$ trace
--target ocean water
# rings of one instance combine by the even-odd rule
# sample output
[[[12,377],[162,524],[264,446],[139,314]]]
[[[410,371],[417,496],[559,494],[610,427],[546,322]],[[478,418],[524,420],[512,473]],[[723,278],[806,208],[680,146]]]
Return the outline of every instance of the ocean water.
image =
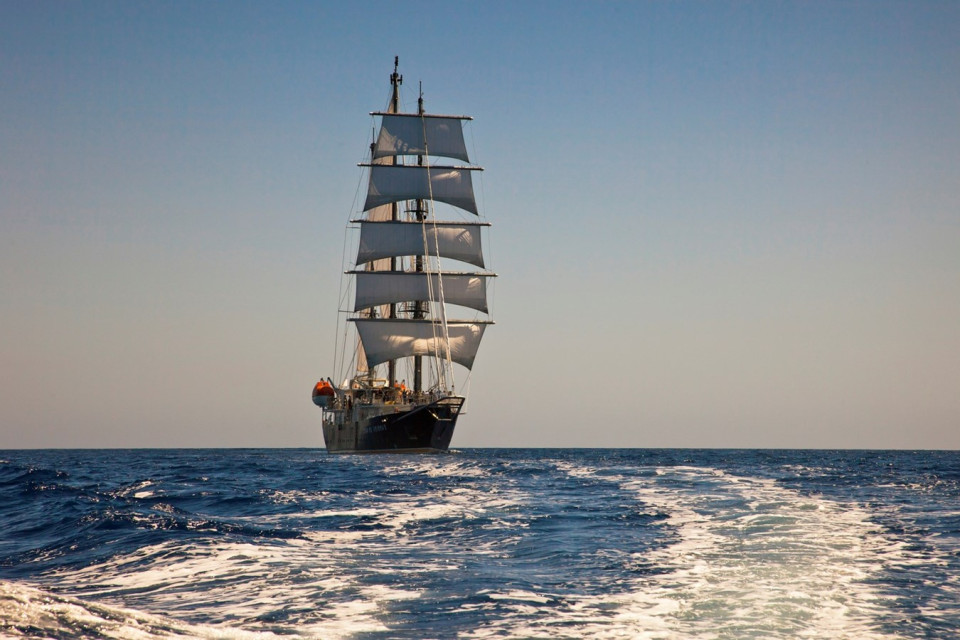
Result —
[[[431,456],[331,456],[320,450],[53,450],[0,452],[0,637],[57,638],[820,638],[960,638],[960,456],[959,452],[476,449]]]

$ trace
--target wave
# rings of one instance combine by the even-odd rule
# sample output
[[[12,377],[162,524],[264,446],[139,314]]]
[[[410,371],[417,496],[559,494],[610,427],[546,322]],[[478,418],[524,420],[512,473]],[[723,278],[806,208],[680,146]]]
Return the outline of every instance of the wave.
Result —
[[[81,599],[57,594],[14,582],[0,580],[0,634],[9,637],[40,638],[56,638],[60,640],[85,640],[92,638],[111,640],[156,640],[197,639],[238,640],[267,640],[280,637],[273,633],[260,631],[255,632],[229,628],[187,624],[176,620],[131,609],[92,603]]]
[[[344,637],[358,633],[389,633],[391,627],[384,621],[405,602],[421,600],[428,591],[423,585],[444,574],[456,576],[465,559],[496,555],[506,537],[502,533],[527,497],[506,487],[483,492],[474,487],[458,485],[427,493],[358,496],[359,507],[299,510],[291,514],[246,517],[243,526],[253,530],[296,525],[297,537],[240,539],[222,530],[194,538],[178,537],[120,552],[84,567],[74,567],[43,576],[46,587],[113,606],[126,605],[141,611],[164,612],[190,624],[203,624],[253,632],[267,628],[284,634],[295,633],[318,638]],[[310,493],[277,491],[269,496],[281,503],[310,502]],[[417,472],[436,471],[433,466]]]

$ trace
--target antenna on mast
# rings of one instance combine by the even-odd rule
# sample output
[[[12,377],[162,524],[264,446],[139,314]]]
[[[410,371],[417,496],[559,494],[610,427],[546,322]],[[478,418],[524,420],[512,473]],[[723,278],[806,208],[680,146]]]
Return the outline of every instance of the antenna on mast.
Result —
[[[398,74],[399,56],[395,56],[395,67],[393,72],[390,77],[391,84],[395,87],[401,85],[403,80],[402,75]]]

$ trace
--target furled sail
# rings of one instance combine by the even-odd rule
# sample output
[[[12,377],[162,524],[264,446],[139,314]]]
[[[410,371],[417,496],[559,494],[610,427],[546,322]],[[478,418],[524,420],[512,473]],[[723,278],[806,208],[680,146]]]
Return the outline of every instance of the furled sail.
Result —
[[[356,271],[356,294],[354,311],[384,304],[425,300],[438,300],[440,295],[440,283],[437,273],[390,271]],[[484,313],[488,313],[486,280],[494,274],[442,273],[442,282],[444,302],[476,309]]]
[[[365,350],[368,363],[372,366],[398,358],[410,356],[427,356],[446,357],[442,327],[438,321],[429,320],[353,318]],[[472,366],[487,322],[450,320],[447,324],[451,360],[468,368]]]
[[[434,166],[369,164],[370,178],[364,210],[368,210],[381,205],[407,200],[421,199],[447,203],[477,215],[478,213],[473,190],[471,172],[480,168]]]
[[[381,127],[373,153],[374,158],[402,155],[426,155],[447,157],[469,162],[468,153],[465,146],[461,122],[463,118],[444,116],[421,116],[417,114],[382,114]]]
[[[361,264],[378,259],[401,256],[428,255],[461,261],[483,268],[484,264],[481,246],[480,228],[487,223],[460,223],[448,222],[426,223],[393,221],[383,222],[361,221],[361,229],[358,253],[356,264]]]

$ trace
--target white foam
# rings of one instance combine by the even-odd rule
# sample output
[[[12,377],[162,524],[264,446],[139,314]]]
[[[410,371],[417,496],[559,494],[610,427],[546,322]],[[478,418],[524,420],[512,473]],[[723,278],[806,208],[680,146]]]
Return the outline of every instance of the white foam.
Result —
[[[131,497],[138,498],[152,497],[155,493],[147,488],[153,486],[153,482],[149,480],[144,480],[124,488],[118,491],[116,495],[123,497]]]
[[[418,597],[415,591],[378,586],[358,588],[358,579],[364,568],[350,562],[349,550],[355,547],[352,541],[319,546],[306,540],[293,540],[271,545],[238,543],[209,546],[195,546],[169,542],[141,549],[124,557],[62,575],[63,582],[87,600],[117,604],[130,603],[140,611],[153,611],[188,617],[202,611],[212,622],[209,628],[253,631],[262,626],[261,619],[278,611],[290,610],[304,612],[293,618],[291,626],[311,637],[337,637],[363,631],[385,631],[385,627],[378,617],[385,602]]]
[[[889,541],[860,507],[800,495],[768,479],[731,476],[720,470],[691,467],[663,467],[651,479],[603,476],[652,510],[666,515],[666,527],[677,538],[657,551],[636,552],[633,560],[658,570],[604,596],[563,596],[565,606],[541,606],[526,621],[495,620],[467,635],[478,638],[501,636],[508,629],[510,636],[673,639],[688,638],[887,638],[879,625],[886,601],[866,580],[890,563],[903,560],[903,546]],[[558,467],[574,477],[591,477],[595,471],[563,463]]]
[[[297,520],[341,518],[358,520],[339,528],[305,532],[298,538],[249,543],[224,541],[218,544],[170,540],[131,552],[96,565],[44,577],[45,583],[88,601],[102,602],[111,607],[128,606],[149,616],[155,613],[187,619],[200,614],[210,628],[253,632],[263,628],[266,619],[273,629],[285,629],[311,637],[334,638],[365,632],[387,632],[383,617],[397,604],[422,597],[418,575],[463,569],[463,558],[497,553],[498,537],[465,550],[457,537],[449,534],[448,519],[457,527],[468,527],[475,518],[486,517],[496,523],[498,515],[515,509],[528,497],[507,487],[492,491],[459,485],[424,496],[377,496],[357,508],[318,510],[294,515]],[[289,516],[279,515],[233,518],[254,525],[289,525]],[[316,494],[283,492],[274,495],[277,500],[316,498]],[[420,469],[440,473],[431,463],[420,463]],[[376,575],[390,576],[386,581],[370,581]],[[441,527],[431,528],[434,521],[444,521]]]
[[[190,624],[165,617],[125,608],[90,603],[79,599],[58,595],[15,582],[0,581],[0,637],[23,637],[26,629],[30,637],[77,637],[81,630],[87,638],[94,632],[95,637],[107,640],[195,639],[228,640],[268,640],[282,637],[269,632],[253,632],[234,628]],[[298,638],[285,634],[282,638]]]
[[[492,600],[506,600],[526,602],[535,602],[544,604],[552,601],[554,599],[539,594],[521,590],[511,590],[503,593],[493,592],[487,592],[481,591],[480,593],[485,595]]]
[[[889,598],[869,585],[883,568],[930,565],[932,559],[888,538],[863,507],[800,494],[768,479],[730,475],[720,470],[691,467],[600,469],[558,462],[558,472],[590,482],[609,483],[610,498],[635,505],[634,512],[665,517],[643,527],[660,527],[662,547],[606,549],[599,539],[591,551],[622,563],[606,591],[570,589],[553,591],[517,581],[483,591],[457,609],[481,621],[471,630],[456,629],[460,637],[617,638],[677,639],[696,638],[885,638],[878,621],[890,610]],[[522,576],[523,567],[510,565],[514,545],[538,540],[529,527],[537,521],[524,508],[541,500],[507,475],[502,481],[452,483],[429,494],[362,495],[354,508],[316,509],[291,516],[302,522],[344,517],[346,523],[318,522],[325,530],[308,531],[295,539],[190,544],[188,537],[149,546],[94,566],[42,578],[56,593],[72,593],[79,601],[11,586],[14,597],[0,590],[0,625],[16,602],[23,601],[27,617],[40,628],[60,616],[79,624],[84,615],[109,638],[204,637],[269,638],[257,632],[266,626],[278,632],[334,639],[360,633],[390,634],[390,615],[418,606],[417,599],[436,596],[424,591],[438,573],[462,571],[492,560]],[[472,478],[481,466],[464,468],[464,461],[428,458],[387,463],[386,473]],[[286,491],[269,494],[275,501],[317,502],[320,493]],[[254,525],[289,526],[291,515],[233,518]],[[960,594],[957,575],[940,587],[945,596]],[[109,625],[116,619],[127,625],[114,631]],[[942,609],[927,615],[949,619]],[[55,609],[43,609],[48,595]],[[482,535],[485,529],[497,529],[496,535]],[[200,616],[205,625],[189,624]]]

